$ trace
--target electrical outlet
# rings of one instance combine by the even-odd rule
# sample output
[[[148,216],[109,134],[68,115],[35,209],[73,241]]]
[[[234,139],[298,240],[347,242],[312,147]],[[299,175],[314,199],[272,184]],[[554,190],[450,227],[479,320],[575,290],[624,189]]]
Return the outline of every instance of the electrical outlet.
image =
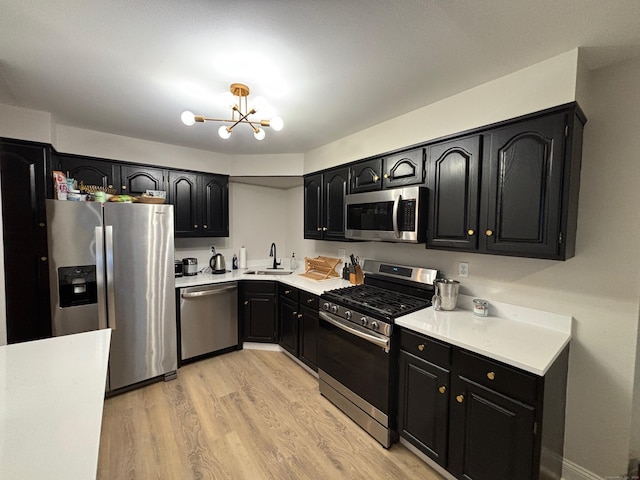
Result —
[[[210,245],[210,250],[211,254],[215,254],[215,247],[214,245]]]
[[[345,258],[346,256],[346,249],[342,248],[339,248],[338,251],[338,257],[341,258]]]
[[[469,277],[469,264],[466,262],[461,262],[460,261],[459,266],[458,276],[465,278]]]

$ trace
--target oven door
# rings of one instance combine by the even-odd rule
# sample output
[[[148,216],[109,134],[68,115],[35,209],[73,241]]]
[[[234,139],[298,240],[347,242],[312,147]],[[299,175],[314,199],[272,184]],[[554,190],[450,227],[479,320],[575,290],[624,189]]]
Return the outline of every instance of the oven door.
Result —
[[[325,373],[341,386],[346,388],[386,416],[390,415],[390,407],[391,339],[371,331],[322,310],[320,315],[318,342],[318,367],[320,371]]]

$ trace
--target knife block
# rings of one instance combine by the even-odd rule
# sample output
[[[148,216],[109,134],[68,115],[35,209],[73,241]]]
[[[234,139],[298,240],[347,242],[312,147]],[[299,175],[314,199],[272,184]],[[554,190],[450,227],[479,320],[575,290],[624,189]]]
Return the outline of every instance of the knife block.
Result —
[[[361,268],[360,265],[355,265],[354,268],[354,272],[350,274],[350,283],[356,285],[362,284],[363,282],[363,273]]]

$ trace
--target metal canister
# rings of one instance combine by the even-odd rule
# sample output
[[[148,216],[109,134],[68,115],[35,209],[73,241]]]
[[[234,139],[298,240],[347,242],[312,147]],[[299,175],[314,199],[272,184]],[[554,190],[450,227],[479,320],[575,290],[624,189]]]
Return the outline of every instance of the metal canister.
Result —
[[[488,301],[481,299],[477,298],[473,298],[473,311],[474,315],[479,316],[485,317],[488,316]]]

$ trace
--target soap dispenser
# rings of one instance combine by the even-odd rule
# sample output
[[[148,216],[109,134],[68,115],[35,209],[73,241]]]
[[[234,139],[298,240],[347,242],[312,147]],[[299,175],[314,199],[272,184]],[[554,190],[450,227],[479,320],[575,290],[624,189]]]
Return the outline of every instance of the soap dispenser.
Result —
[[[292,253],[292,256],[290,260],[290,269],[292,270],[296,270],[297,268],[297,260],[295,257],[295,253]]]

